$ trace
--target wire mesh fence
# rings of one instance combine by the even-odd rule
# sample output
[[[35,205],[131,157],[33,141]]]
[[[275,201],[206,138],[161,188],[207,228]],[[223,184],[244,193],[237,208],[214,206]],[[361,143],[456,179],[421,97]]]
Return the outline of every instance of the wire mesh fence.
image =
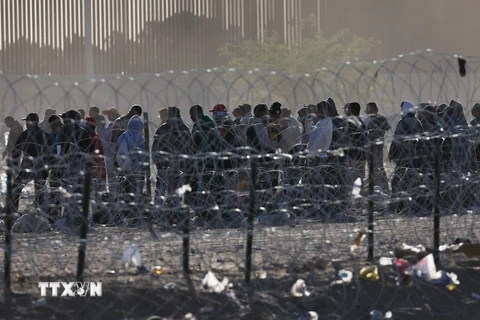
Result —
[[[13,80],[2,73],[4,111],[14,117],[51,108],[62,114],[49,121],[53,134],[47,135],[34,127],[38,120],[27,116],[26,128],[4,160],[2,231],[6,242],[2,253],[5,301],[0,302],[0,316],[13,318],[144,319],[154,316],[177,319],[239,319],[389,318],[388,310],[397,318],[468,318],[475,317],[478,281],[478,202],[476,198],[478,130],[474,121],[469,127],[465,114],[477,99],[476,58],[468,58],[465,77],[458,75],[458,58],[427,50],[384,62],[345,64],[307,75],[292,76],[260,71],[216,70],[118,77],[78,84],[45,77],[28,76]],[[261,121],[262,113],[256,112],[246,127],[225,121],[214,122],[188,108],[198,103],[209,109],[219,102],[231,105],[276,100],[299,112],[300,119],[289,126],[273,106],[258,107],[271,115]],[[74,109],[97,105],[111,115],[110,107],[138,104],[144,108],[131,107],[128,118],[118,118],[110,128],[118,137],[106,139],[97,114],[82,120]],[[371,121],[371,109],[363,127],[356,125],[355,102],[375,101],[392,129]],[[163,106],[171,106],[166,122],[159,126],[147,117]],[[332,101],[345,102],[348,115],[339,117]],[[317,137],[331,137],[328,149],[317,150]],[[133,144],[124,155],[123,142]],[[187,113],[196,125],[188,128]],[[329,104],[316,102],[332,96]],[[294,134],[294,143],[283,143]],[[94,143],[98,132],[101,143]]]

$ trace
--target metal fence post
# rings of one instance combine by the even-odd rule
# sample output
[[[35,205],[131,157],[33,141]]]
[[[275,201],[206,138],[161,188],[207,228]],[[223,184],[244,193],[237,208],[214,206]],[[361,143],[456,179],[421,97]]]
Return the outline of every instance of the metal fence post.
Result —
[[[11,292],[11,274],[12,238],[11,233],[13,222],[12,210],[13,190],[13,175],[12,168],[11,164],[8,164],[7,172],[6,191],[5,212],[6,216],[5,223],[5,249],[4,264],[5,262],[4,271],[4,284],[5,304],[7,319],[11,319]]]
[[[370,146],[368,154],[368,167],[369,175],[368,179],[369,183],[369,189],[368,212],[368,260],[373,262],[374,258],[374,205],[373,201],[374,187],[374,174],[373,172],[374,168],[373,161],[374,143],[370,143]]]
[[[253,238],[253,225],[254,221],[255,201],[255,186],[257,170],[257,164],[255,159],[251,155],[250,158],[251,169],[250,176],[250,185],[249,206],[247,222],[247,234],[246,249],[245,272],[245,282],[248,283],[250,282],[251,274],[252,254]]]
[[[440,167],[439,140],[435,138],[434,143],[434,197],[433,202],[434,212],[433,216],[434,220],[433,235],[433,250],[434,260],[437,265],[439,265],[440,259],[439,255],[440,237],[440,212],[439,208],[440,194]]]
[[[85,259],[86,255],[86,241],[88,230],[88,220],[90,201],[90,185],[91,187],[92,166],[90,162],[86,163],[84,187],[82,205],[82,214],[83,214],[81,227],[80,232],[80,240],[78,260],[77,269],[77,282],[84,282]]]

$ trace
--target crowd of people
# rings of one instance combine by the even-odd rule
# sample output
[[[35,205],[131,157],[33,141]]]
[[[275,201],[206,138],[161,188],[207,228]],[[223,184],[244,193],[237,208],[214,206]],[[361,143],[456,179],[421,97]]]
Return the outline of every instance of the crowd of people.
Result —
[[[388,152],[388,159],[396,164],[396,168],[390,185],[384,167],[384,136],[391,128],[387,118],[380,114],[376,102],[368,102],[361,117],[362,106],[357,102],[349,102],[343,106],[343,116],[339,113],[335,100],[329,99],[300,108],[294,118],[291,110],[276,102],[270,105],[258,104],[253,108],[248,104],[237,106],[230,113],[224,104],[218,104],[207,111],[200,104],[189,108],[189,116],[193,124],[190,129],[185,123],[177,106],[162,108],[159,113],[161,123],[155,133],[152,145],[146,143],[141,105],[133,105],[124,116],[114,107],[102,112],[95,106],[90,108],[86,117],[84,110],[69,110],[59,115],[54,109],[46,109],[43,122],[35,112],[24,117],[26,129],[11,116],[4,119],[10,131],[3,157],[7,157],[14,172],[12,210],[17,213],[21,193],[26,184],[33,180],[35,189],[35,203],[38,207],[47,202],[45,190],[74,188],[83,185],[86,170],[90,169],[95,192],[109,192],[117,197],[123,194],[133,195],[135,201],[139,201],[145,189],[147,168],[151,159],[157,170],[155,202],[160,203],[185,181],[197,189],[202,187],[192,170],[223,170],[234,169],[246,164],[233,157],[218,157],[192,169],[189,164],[195,155],[228,152],[235,153],[248,147],[258,154],[284,153],[294,155],[296,160],[284,163],[285,166],[294,165],[315,167],[326,166],[349,169],[349,185],[357,178],[365,180],[366,168],[373,168],[373,182],[387,193],[400,191],[406,170],[413,170],[427,174],[432,173],[435,151],[439,151],[442,172],[464,172],[477,171],[480,158],[477,127],[480,122],[480,103],[472,108],[474,119],[468,126],[461,103],[456,101],[439,105],[424,103],[416,105],[406,100],[400,104],[401,118],[395,128],[393,141]],[[264,159],[259,165],[265,167],[278,165]]]

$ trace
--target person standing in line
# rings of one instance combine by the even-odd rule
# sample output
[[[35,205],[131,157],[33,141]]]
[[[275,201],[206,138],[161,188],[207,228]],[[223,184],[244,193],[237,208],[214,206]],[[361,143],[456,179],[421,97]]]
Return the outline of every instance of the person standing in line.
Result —
[[[18,138],[23,131],[23,127],[16,119],[15,121],[13,117],[9,116],[5,118],[4,122],[5,124],[10,130],[8,137],[7,145],[6,148],[3,153],[3,158],[5,158],[13,149]]]
[[[93,167],[93,171],[92,178],[95,184],[95,191],[98,192],[104,191],[106,186],[106,168],[104,156],[104,150],[102,140],[100,136],[97,132],[97,122],[95,118],[87,115],[86,119],[86,129],[91,138],[93,142],[95,147],[94,151],[89,154],[92,156]]]
[[[127,123],[127,130],[118,137],[116,146],[117,150],[117,162],[119,163],[120,175],[124,175],[125,181],[123,190],[125,194],[134,194],[135,203],[139,201],[142,193],[145,182],[145,178],[146,168],[145,169],[146,150],[145,141],[143,137],[144,121],[137,115],[133,115]]]
[[[108,192],[115,195],[117,188],[116,171],[115,167],[114,152],[114,146],[111,141],[112,131],[114,124],[115,120],[119,118],[120,114],[116,108],[112,107],[112,108],[103,111],[103,114],[106,115],[109,122],[103,131],[102,142],[104,152],[105,164],[107,176],[107,182]]]
[[[378,114],[378,105],[374,102],[368,102],[366,108],[366,115],[364,122],[368,140],[371,145],[371,157],[367,157],[367,163],[370,168],[370,163],[371,161],[374,172],[373,173],[374,183],[382,187],[384,192],[388,192],[389,188],[388,185],[388,181],[384,167],[384,139],[385,135],[391,128],[386,117]]]
[[[190,108],[190,117],[193,123],[192,130],[191,132],[194,144],[195,152],[207,152],[211,151],[209,147],[211,142],[207,138],[210,130],[216,127],[216,122],[211,118],[205,114],[203,108],[199,105],[195,105]]]
[[[51,129],[48,121],[50,116],[55,114],[56,112],[56,110],[51,108],[47,108],[45,111],[45,116],[43,120],[39,123],[39,127],[46,132],[49,133],[51,132]]]
[[[44,157],[48,147],[48,134],[39,127],[39,116],[35,113],[29,113],[25,119],[27,129],[20,134],[12,150],[11,167],[20,169],[13,182],[12,212],[18,212],[20,196],[23,189],[31,180],[34,180],[35,196],[35,207],[41,208],[43,204],[45,196],[45,186],[48,176],[48,172],[45,165],[45,161]],[[20,157],[22,160],[20,164]]]
[[[327,153],[330,149],[332,141],[333,129],[332,119],[330,115],[332,107],[328,101],[322,101],[317,104],[316,109],[316,116],[318,120],[310,134],[307,146],[307,150],[309,153],[309,157],[312,158],[311,166],[318,166],[326,163],[328,157],[328,153]]]

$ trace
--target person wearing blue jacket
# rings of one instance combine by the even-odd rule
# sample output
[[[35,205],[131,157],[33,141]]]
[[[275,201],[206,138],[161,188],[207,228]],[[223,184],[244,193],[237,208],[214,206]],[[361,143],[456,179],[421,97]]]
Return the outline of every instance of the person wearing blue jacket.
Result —
[[[144,127],[144,122],[138,115],[134,115],[129,119],[127,126],[127,130],[118,137],[116,145],[117,149],[117,160],[120,166],[119,171],[120,169],[119,175],[124,177],[123,189],[121,193],[125,194],[129,194],[133,193],[135,196],[135,201],[138,201],[143,189],[145,181],[145,177],[146,167],[145,169],[146,156],[145,141],[142,134]]]

